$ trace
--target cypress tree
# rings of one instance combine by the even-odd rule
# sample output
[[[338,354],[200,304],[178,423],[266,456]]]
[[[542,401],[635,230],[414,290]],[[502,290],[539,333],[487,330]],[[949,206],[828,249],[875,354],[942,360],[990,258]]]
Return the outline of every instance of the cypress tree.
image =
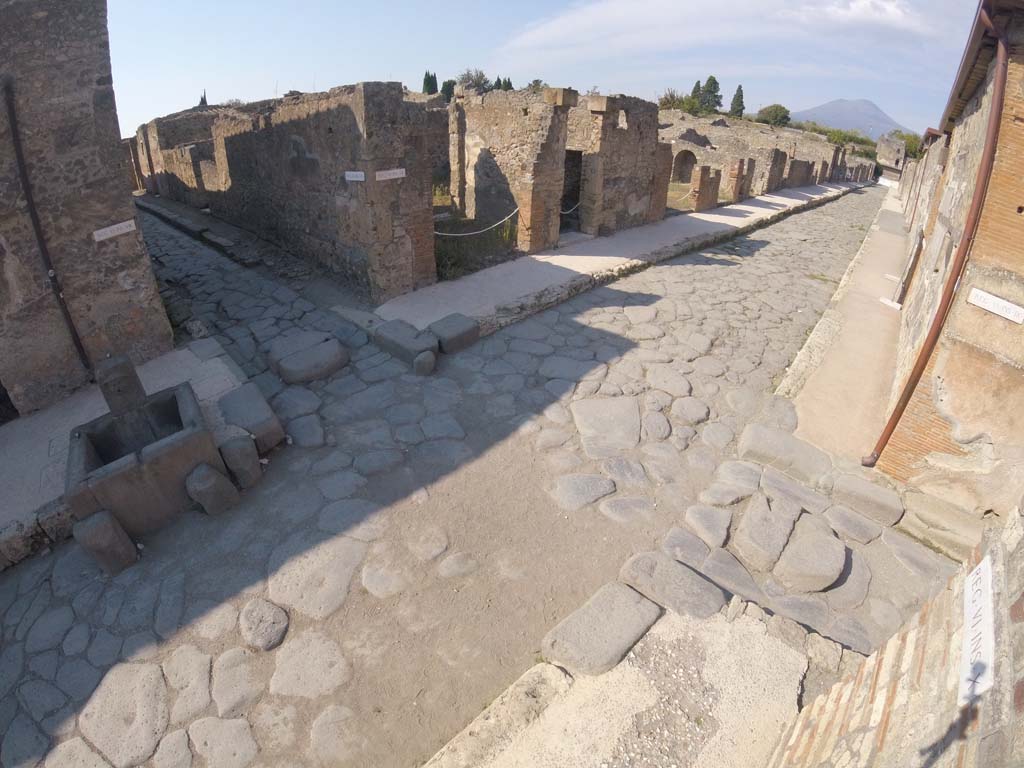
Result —
[[[702,85],[700,80],[697,80],[692,90],[690,95],[694,98],[699,100],[701,96],[702,90]]]
[[[742,85],[739,85],[737,88],[731,103],[729,114],[734,117],[742,118],[745,111],[744,95]]]
[[[722,107],[722,100],[719,83],[715,77],[711,74],[706,80],[699,96],[702,110],[709,113],[715,112]]]

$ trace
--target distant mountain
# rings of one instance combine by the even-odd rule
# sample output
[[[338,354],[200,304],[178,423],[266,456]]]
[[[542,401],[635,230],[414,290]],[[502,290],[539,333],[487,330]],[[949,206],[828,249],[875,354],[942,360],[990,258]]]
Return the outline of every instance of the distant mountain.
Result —
[[[914,132],[900,125],[870,100],[860,99],[856,100],[838,99],[813,108],[792,114],[792,120],[804,122],[812,121],[828,127],[846,130],[857,130],[874,140],[894,130]]]

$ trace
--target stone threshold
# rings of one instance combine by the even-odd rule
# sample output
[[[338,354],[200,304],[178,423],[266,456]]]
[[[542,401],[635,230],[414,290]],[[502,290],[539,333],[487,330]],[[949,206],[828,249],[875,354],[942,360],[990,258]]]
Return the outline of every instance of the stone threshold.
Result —
[[[450,281],[441,282],[385,302],[375,312],[384,320],[400,319],[422,330],[449,313],[458,312],[477,320],[484,336],[580,293],[673,258],[721,243],[776,222],[792,214],[825,204],[868,185],[860,183],[835,183],[779,191],[701,213],[680,214],[661,221],[523,257]]]

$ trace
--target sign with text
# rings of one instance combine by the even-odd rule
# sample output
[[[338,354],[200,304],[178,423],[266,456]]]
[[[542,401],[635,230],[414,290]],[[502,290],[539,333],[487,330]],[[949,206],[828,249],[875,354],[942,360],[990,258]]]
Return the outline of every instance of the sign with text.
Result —
[[[972,288],[967,302],[1018,324],[1024,324],[1024,307],[1015,304],[978,288]]]
[[[967,576],[964,587],[964,613],[962,633],[962,647],[958,705],[963,706],[976,700],[992,687],[994,679],[994,663],[995,649],[992,592],[992,569],[990,557],[986,556]]]
[[[406,169],[402,168],[393,169],[376,172],[375,177],[377,181],[381,181],[404,178],[406,175]]]
[[[365,173],[361,171],[346,171],[344,175],[345,181],[356,181],[361,182],[365,181]]]
[[[126,221],[97,230],[93,232],[94,241],[99,242],[124,234],[137,230],[134,218]]]

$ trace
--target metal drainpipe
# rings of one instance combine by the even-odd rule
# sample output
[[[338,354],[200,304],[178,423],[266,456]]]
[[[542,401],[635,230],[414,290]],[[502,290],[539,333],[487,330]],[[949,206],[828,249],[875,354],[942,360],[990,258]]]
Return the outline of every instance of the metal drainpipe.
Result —
[[[994,165],[996,149],[1004,106],[1008,69],[1008,40],[1005,30],[996,27],[990,15],[988,2],[983,2],[978,11],[980,21],[989,34],[997,38],[996,66],[992,100],[983,153],[976,177],[975,189],[964,230],[950,273],[944,286],[939,305],[921,349],[897,403],[871,454],[861,460],[863,466],[874,467],[896,428],[921,378],[938,341],[973,245]]]
[[[93,367],[89,359],[66,302],[60,281],[50,256],[33,196],[29,176],[19,132],[12,79],[8,78],[3,81],[4,96],[11,135],[11,141],[15,156],[20,182],[42,262],[49,284],[57,302],[81,363],[87,371],[92,372]]]

